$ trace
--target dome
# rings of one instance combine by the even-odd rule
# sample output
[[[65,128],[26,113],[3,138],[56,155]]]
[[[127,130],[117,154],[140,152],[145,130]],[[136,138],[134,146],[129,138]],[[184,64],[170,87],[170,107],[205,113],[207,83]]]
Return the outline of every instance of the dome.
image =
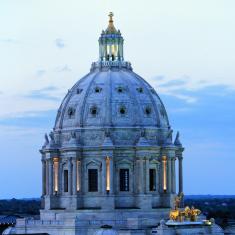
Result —
[[[68,148],[75,148],[79,146],[93,146],[108,145],[110,147],[114,145],[132,145],[144,146],[151,145],[172,144],[172,133],[165,108],[154,88],[141,77],[133,71],[131,63],[124,60],[123,53],[123,44],[124,40],[121,34],[120,30],[116,30],[113,23],[113,14],[111,13],[108,27],[105,31],[103,30],[99,38],[99,61],[93,62],[89,73],[83,77],[70,89],[59,107],[53,131],[50,135],[51,141],[45,136],[46,141],[43,147],[57,148],[56,145]]]
[[[129,127],[137,126],[142,127],[148,126],[155,127],[161,127],[165,128],[169,126],[167,115],[163,104],[154,89],[142,78],[133,72],[130,68],[122,67],[109,66],[101,68],[97,64],[93,64],[92,71],[76,83],[68,93],[64,99],[59,109],[55,125],[55,129],[67,129],[83,127],[118,127],[122,126]]]

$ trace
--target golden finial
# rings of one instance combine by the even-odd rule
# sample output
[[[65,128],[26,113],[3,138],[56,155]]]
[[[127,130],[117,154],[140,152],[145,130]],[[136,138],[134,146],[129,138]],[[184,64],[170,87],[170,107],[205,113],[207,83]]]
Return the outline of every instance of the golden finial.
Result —
[[[116,33],[117,32],[114,26],[113,21],[113,16],[114,16],[113,12],[110,12],[108,16],[109,16],[109,22],[108,27],[106,31],[108,31],[110,33]]]
[[[113,16],[114,16],[113,12],[110,12],[108,16],[109,16],[110,19],[109,20],[110,23],[113,22]]]

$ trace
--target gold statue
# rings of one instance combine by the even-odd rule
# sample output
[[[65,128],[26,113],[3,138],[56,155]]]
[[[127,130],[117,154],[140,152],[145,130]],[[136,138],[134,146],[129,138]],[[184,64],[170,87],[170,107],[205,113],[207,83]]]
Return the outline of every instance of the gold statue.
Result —
[[[190,221],[194,221],[193,222],[197,221],[197,216],[202,212],[198,209],[195,209],[192,205],[190,212]]]
[[[174,202],[174,206],[176,211],[179,207],[180,209],[180,206],[182,199],[184,195],[182,191],[181,193],[176,196]]]
[[[192,222],[198,221],[197,220],[197,216],[202,212],[198,209],[195,209],[192,205],[191,209],[187,205],[184,209],[180,209],[180,205],[184,195],[181,191],[181,193],[175,197],[174,204],[174,209],[170,211],[169,218],[174,221],[182,222],[185,220],[189,220]]]

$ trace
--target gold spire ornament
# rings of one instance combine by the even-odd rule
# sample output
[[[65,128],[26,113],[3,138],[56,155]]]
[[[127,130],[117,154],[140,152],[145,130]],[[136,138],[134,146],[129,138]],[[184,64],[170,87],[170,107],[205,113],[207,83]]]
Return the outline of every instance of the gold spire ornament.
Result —
[[[117,33],[117,31],[114,26],[113,21],[113,16],[114,16],[113,12],[110,12],[108,16],[109,16],[109,22],[108,27],[106,31],[107,32],[112,34],[113,33]]]

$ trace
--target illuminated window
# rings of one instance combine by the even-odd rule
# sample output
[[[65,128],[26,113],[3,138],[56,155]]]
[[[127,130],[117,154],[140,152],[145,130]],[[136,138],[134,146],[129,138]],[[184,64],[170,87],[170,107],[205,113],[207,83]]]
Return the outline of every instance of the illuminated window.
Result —
[[[64,192],[68,192],[68,170],[64,170]]]
[[[110,191],[110,159],[108,156],[106,159],[106,190],[109,191]]]
[[[156,191],[156,169],[149,169],[149,190],[152,191]]]
[[[166,191],[167,189],[167,159],[165,155],[162,159],[163,169],[163,190]]]
[[[54,172],[54,191],[57,192],[58,192],[58,172],[59,168],[58,170],[59,166],[59,159],[58,158],[54,158],[53,160]]]
[[[120,169],[120,176],[119,174],[120,178],[120,191],[129,191],[129,169]]]
[[[98,170],[96,169],[88,169],[88,188],[89,192],[97,192],[98,190]]]

